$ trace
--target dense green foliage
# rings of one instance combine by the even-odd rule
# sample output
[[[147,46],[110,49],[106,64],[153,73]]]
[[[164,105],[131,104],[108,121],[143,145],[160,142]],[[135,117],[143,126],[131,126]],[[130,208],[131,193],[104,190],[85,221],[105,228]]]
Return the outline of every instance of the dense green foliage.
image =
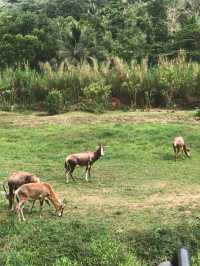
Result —
[[[175,1],[158,0],[136,1],[87,1],[55,0],[51,1],[23,0],[9,2],[5,0],[4,5],[0,13],[0,50],[1,66],[15,66],[19,63],[29,62],[34,67],[41,61],[45,62],[49,60],[53,64],[59,63],[66,57],[74,62],[79,62],[94,56],[99,61],[105,60],[109,56],[117,56],[128,62],[132,60],[140,60],[148,55],[150,64],[154,64],[160,54],[165,54],[176,55],[179,49],[184,49],[188,52],[188,56],[193,59],[199,60],[199,44],[200,28],[199,5],[193,1]]]
[[[11,110],[13,105],[30,106],[37,105],[44,109],[46,95],[53,89],[62,91],[65,105],[68,106],[74,103],[82,102],[78,108],[91,110],[108,107],[108,96],[115,96],[125,103],[134,106],[151,106],[194,105],[199,102],[199,72],[194,70],[191,64],[182,77],[181,67],[176,64],[165,70],[158,68],[159,58],[165,56],[168,60],[176,58],[180,50],[184,50],[186,61],[178,63],[185,63],[189,60],[200,62],[200,9],[198,1],[180,0],[175,1],[167,0],[143,0],[139,1],[117,0],[113,1],[95,0],[86,1],[58,0],[44,1],[30,0],[21,0],[11,1],[5,0],[0,3],[0,70],[1,74],[0,81],[1,105],[3,110]],[[103,83],[108,89],[111,85],[111,93],[107,90],[101,99],[106,98],[106,104],[102,104],[97,99],[97,106],[85,107],[91,104],[91,99],[94,95],[88,99],[86,91],[97,86],[96,94]],[[91,71],[90,78],[80,71],[81,65],[87,65],[87,71]],[[41,71],[41,64],[47,64],[49,73],[45,77]],[[59,76],[51,75],[57,73],[61,66],[66,71]],[[102,65],[107,68],[107,72],[99,71]],[[142,69],[139,76],[135,66]],[[143,67],[144,57],[147,66]]]
[[[186,49],[189,58],[200,60],[199,54],[200,18],[199,13],[200,9],[198,1],[191,1],[187,0],[181,1],[160,0],[124,1],[120,0],[110,1],[98,0],[86,1],[58,0],[44,1],[30,0],[32,1],[22,0],[12,1],[4,0],[1,5],[0,18],[0,67],[15,66],[20,63],[29,62],[31,66],[36,67],[39,62],[44,62],[49,61],[53,64],[58,64],[67,57],[67,58],[76,63],[93,57],[100,61],[104,60],[109,56],[117,56],[128,62],[135,60],[139,61],[146,56],[148,56],[150,64],[154,64],[160,54],[176,55],[180,49]]]
[[[63,99],[62,94],[58,91],[54,90],[49,92],[46,98],[46,107],[50,115],[51,114],[55,114],[59,113],[60,110],[62,110],[63,104]]]
[[[117,58],[112,59],[112,68],[109,63],[98,64],[94,59],[92,65],[86,62],[76,66],[69,64],[66,60],[55,69],[48,63],[40,64],[40,72],[37,72],[29,67],[13,69],[7,68],[0,74],[0,96],[1,94],[0,106],[2,110],[15,110],[19,107],[28,108],[45,109],[50,113],[57,113],[66,110],[81,110],[97,112],[107,109],[116,107],[112,104],[113,96],[119,100],[121,104],[117,107],[122,108],[126,105],[132,108],[143,107],[169,107],[171,108],[184,106],[189,107],[198,106],[200,99],[200,64],[193,62],[187,62],[185,54],[181,53],[176,59],[170,61],[165,58],[160,58],[158,67],[148,68],[147,60],[143,60],[140,64],[132,64],[130,65]]]
[[[13,213],[9,212],[7,208],[8,203],[2,194],[0,198],[0,264],[10,266],[39,266],[43,265],[82,266],[132,266],[143,265],[154,266],[166,258],[170,259],[174,254],[179,246],[184,245],[188,246],[192,255],[195,266],[199,265],[200,226],[199,219],[199,197],[200,183],[199,174],[200,144],[199,139],[200,135],[199,124],[192,118],[193,112],[188,112],[184,116],[183,112],[150,112],[113,112],[99,115],[80,113],[69,113],[57,116],[41,116],[37,114],[28,115],[0,112],[0,147],[2,155],[0,159],[1,164],[0,177],[1,183],[14,170],[30,171],[40,176],[43,181],[49,182],[66,202],[63,218],[56,217],[52,206],[45,205],[40,220],[39,215],[39,207],[37,203],[32,214],[29,213],[29,204],[25,205],[24,211],[26,222],[20,224]],[[82,177],[85,169],[75,169],[76,182],[71,181],[66,185],[63,168],[65,156],[71,153],[87,150],[93,150],[100,141],[109,145],[105,152],[105,156],[96,162],[91,172],[91,182],[86,183]],[[192,155],[191,159],[183,158],[175,163],[171,143],[173,137],[181,133],[192,148]],[[150,121],[155,118],[156,123],[135,123],[135,121]],[[168,119],[174,119],[174,123],[162,123]]]

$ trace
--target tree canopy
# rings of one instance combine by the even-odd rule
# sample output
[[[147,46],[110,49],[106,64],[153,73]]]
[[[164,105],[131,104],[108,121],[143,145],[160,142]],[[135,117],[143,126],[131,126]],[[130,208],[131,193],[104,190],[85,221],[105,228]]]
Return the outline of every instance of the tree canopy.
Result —
[[[149,64],[156,64],[159,55],[166,55],[172,57],[176,56],[180,49],[185,49],[189,59],[200,61],[200,6],[199,1],[183,0],[113,0],[109,1],[101,0],[88,0],[84,1],[76,0],[8,0],[0,2],[1,7],[0,14],[0,67],[15,66],[25,62],[29,63],[31,67],[36,67],[41,62],[53,62],[58,64],[66,58],[75,63],[87,60],[92,57],[100,61],[104,61],[107,57],[117,56],[128,62],[135,61],[139,62],[145,57],[149,57]]]

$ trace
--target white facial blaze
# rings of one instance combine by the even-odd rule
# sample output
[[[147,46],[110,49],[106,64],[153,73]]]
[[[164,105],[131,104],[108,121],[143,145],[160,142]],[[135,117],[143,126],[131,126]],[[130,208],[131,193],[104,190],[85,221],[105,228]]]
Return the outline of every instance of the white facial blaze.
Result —
[[[104,156],[104,150],[102,146],[101,149],[101,156]]]

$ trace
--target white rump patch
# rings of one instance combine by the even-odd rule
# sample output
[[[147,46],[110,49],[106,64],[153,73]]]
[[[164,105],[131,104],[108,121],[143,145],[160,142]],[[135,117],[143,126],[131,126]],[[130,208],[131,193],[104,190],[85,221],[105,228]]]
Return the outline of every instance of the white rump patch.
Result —
[[[102,146],[101,147],[101,156],[104,156],[104,150]]]

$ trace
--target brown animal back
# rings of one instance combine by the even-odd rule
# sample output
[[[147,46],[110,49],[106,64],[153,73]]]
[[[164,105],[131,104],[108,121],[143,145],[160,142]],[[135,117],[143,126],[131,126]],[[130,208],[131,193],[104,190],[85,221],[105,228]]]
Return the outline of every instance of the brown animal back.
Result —
[[[91,155],[92,157],[92,152],[88,151],[87,152],[77,153],[78,154],[73,154],[67,157],[67,160],[70,162],[71,161],[77,164],[78,165],[82,166],[87,165],[87,162],[90,161]]]
[[[50,194],[49,189],[41,183],[28,183],[19,187],[15,192],[15,194],[18,194],[18,196],[27,197],[34,199],[37,199],[41,196],[39,195],[43,195],[43,197],[48,197]]]

